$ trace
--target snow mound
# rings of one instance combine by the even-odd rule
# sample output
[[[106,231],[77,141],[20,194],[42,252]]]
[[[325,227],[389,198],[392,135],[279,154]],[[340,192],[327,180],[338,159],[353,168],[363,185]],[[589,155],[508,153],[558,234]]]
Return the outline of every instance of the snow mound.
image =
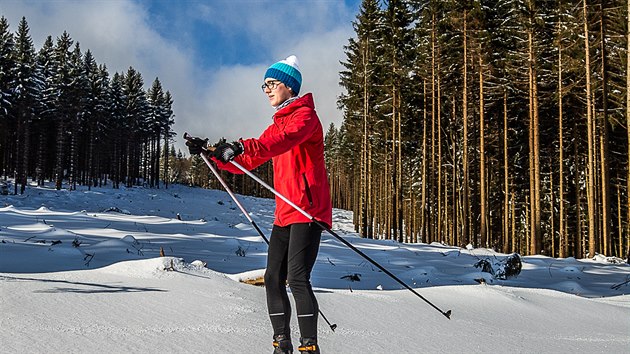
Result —
[[[98,269],[99,272],[124,276],[134,278],[155,278],[159,273],[163,273],[166,268],[170,266],[172,260],[177,263],[181,263],[181,260],[173,257],[161,257],[149,259],[133,260],[115,263],[111,265]]]
[[[599,262],[603,263],[618,264],[622,264],[626,263],[624,260],[618,257],[608,257],[603,255],[597,254],[593,258],[593,260]]]
[[[236,274],[227,275],[227,277],[235,281],[240,282],[244,282],[253,281],[260,278],[264,277],[265,269],[255,269],[257,270],[253,270],[240,273]]]
[[[195,261],[189,264],[185,263],[182,258],[172,257],[157,257],[157,258],[123,261],[96,270],[99,272],[135,278],[142,278],[147,279],[163,277],[165,273],[169,272],[184,273],[192,271],[199,271],[216,273],[204,267],[204,262],[200,261]]]

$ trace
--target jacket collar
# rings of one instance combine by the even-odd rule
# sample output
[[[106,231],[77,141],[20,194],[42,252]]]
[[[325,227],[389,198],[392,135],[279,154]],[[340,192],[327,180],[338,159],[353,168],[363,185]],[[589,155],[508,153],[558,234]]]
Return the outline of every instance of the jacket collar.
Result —
[[[287,106],[277,111],[273,116],[276,117],[288,115],[292,113],[299,108],[303,107],[307,107],[313,109],[314,109],[314,103],[313,98],[311,93],[308,93],[303,96],[295,100]]]

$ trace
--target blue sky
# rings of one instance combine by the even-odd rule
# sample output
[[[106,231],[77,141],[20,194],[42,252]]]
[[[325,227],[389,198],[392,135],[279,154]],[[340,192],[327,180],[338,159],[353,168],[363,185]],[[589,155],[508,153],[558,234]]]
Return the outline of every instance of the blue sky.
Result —
[[[181,137],[184,131],[215,140],[224,137],[228,139],[255,137],[269,124],[273,111],[260,88],[265,70],[269,65],[292,54],[298,55],[304,82],[301,93],[312,92],[324,129],[331,123],[340,124],[342,113],[337,109],[336,98],[342,92],[339,84],[340,61],[345,59],[343,47],[354,34],[352,26],[360,7],[360,0],[288,0],[284,1],[254,0],[95,0],[91,1],[67,0],[33,1],[27,0],[1,0],[0,13],[7,18],[13,32],[22,16],[27,18],[35,45],[38,50],[47,36],[59,37],[65,29],[84,51],[90,49],[99,63],[106,64],[110,72],[124,72],[131,66],[141,72],[147,88],[157,76],[174,97],[175,130],[178,134],[176,147],[184,149]]]

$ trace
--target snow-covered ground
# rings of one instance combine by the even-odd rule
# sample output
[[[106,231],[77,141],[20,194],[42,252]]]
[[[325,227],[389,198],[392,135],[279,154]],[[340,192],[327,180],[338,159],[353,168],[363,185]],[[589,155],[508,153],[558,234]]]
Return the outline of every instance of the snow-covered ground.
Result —
[[[0,353],[63,353],[84,352],[107,353],[271,353],[271,328],[266,311],[264,288],[238,282],[264,274],[266,245],[225,192],[174,185],[166,189],[131,188],[127,189],[95,188],[72,191],[30,187],[24,195],[0,197]],[[436,244],[404,244],[358,238],[353,231],[351,212],[334,210],[335,231],[393,273],[442,310],[453,310],[450,320],[371,265],[332,236],[324,234],[313,280],[322,313],[339,327],[333,332],[320,317],[320,344],[324,353],[587,353],[630,353],[630,266],[617,259],[557,259],[539,256],[524,257],[521,274],[502,281],[473,265],[484,260],[495,266],[507,256],[485,249],[463,249]],[[274,204],[272,200],[239,196],[247,211],[268,236],[271,226]],[[295,319],[292,323],[295,345],[299,336]]]

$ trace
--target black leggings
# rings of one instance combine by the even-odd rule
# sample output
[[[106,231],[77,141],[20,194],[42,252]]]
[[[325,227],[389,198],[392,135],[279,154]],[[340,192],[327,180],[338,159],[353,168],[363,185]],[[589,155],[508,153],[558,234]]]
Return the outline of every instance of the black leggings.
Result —
[[[268,253],[266,271],[264,276],[269,314],[275,335],[283,334],[290,337],[290,326],[291,308],[285,285],[287,280],[295,300],[299,326],[302,339],[317,336],[318,305],[310,283],[310,276],[318,253],[322,230],[316,223],[300,223],[290,225],[286,227],[273,226]]]

